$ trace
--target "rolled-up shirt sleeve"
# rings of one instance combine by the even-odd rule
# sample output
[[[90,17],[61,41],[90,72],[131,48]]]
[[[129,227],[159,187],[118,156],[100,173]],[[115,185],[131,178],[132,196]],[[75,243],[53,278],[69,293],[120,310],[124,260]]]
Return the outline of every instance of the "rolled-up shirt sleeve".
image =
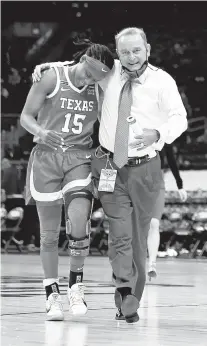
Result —
[[[160,134],[160,141],[170,144],[177,138],[186,130],[188,126],[187,121],[187,113],[184,106],[176,84],[173,78],[170,77],[166,86],[160,90],[159,99],[159,106],[162,111],[167,114],[168,120],[157,129]]]

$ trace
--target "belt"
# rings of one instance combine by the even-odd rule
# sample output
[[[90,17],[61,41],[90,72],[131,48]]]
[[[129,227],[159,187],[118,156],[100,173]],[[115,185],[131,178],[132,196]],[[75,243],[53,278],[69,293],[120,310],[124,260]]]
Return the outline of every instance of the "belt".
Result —
[[[135,166],[143,164],[151,160],[152,158],[149,157],[149,155],[144,155],[146,156],[138,157],[129,157],[126,166]],[[113,157],[114,153],[113,153],[109,151],[105,148],[101,146],[99,146],[100,150],[106,154],[107,154],[110,156],[108,157],[113,159]]]

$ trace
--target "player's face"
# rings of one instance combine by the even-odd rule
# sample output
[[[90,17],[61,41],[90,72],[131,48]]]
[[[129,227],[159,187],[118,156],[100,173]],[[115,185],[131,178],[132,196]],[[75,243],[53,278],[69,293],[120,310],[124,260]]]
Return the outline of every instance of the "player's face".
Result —
[[[91,85],[95,83],[99,80],[93,73],[91,69],[89,70],[87,63],[85,61],[80,63],[79,63],[77,68],[76,71],[76,83],[78,87],[84,86],[87,85]]]
[[[142,37],[138,34],[134,35],[130,35],[122,36],[119,40],[117,44],[117,52],[122,65],[131,71],[135,71],[139,69],[146,60],[149,55],[148,52],[148,46],[144,41]]]

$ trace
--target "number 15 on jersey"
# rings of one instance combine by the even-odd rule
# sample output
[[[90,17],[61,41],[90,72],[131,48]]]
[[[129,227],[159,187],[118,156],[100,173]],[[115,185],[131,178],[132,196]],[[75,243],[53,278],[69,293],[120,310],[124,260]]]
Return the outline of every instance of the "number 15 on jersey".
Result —
[[[71,131],[75,134],[81,134],[83,130],[83,122],[86,117],[86,115],[80,114],[75,114],[73,117],[73,119],[71,119],[72,115],[71,113],[67,113],[65,116],[65,123],[62,129],[62,132],[67,133],[68,133]]]

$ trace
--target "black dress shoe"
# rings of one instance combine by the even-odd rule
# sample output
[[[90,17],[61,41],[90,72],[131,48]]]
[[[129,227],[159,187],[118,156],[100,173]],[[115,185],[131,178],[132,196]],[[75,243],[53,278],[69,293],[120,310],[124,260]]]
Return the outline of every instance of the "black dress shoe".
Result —
[[[137,313],[137,310],[139,306],[139,302],[135,296],[131,294],[128,295],[124,297],[123,298],[123,299],[121,307],[122,314],[123,314],[127,323],[134,323],[139,321],[139,317]]]
[[[139,302],[135,296],[131,294],[129,294],[123,297],[122,296],[118,290],[116,288],[114,296],[115,304],[118,310],[115,317],[116,320],[123,320],[125,319],[127,323],[134,323],[138,321],[139,319],[139,317],[137,313],[137,310],[139,306]]]

